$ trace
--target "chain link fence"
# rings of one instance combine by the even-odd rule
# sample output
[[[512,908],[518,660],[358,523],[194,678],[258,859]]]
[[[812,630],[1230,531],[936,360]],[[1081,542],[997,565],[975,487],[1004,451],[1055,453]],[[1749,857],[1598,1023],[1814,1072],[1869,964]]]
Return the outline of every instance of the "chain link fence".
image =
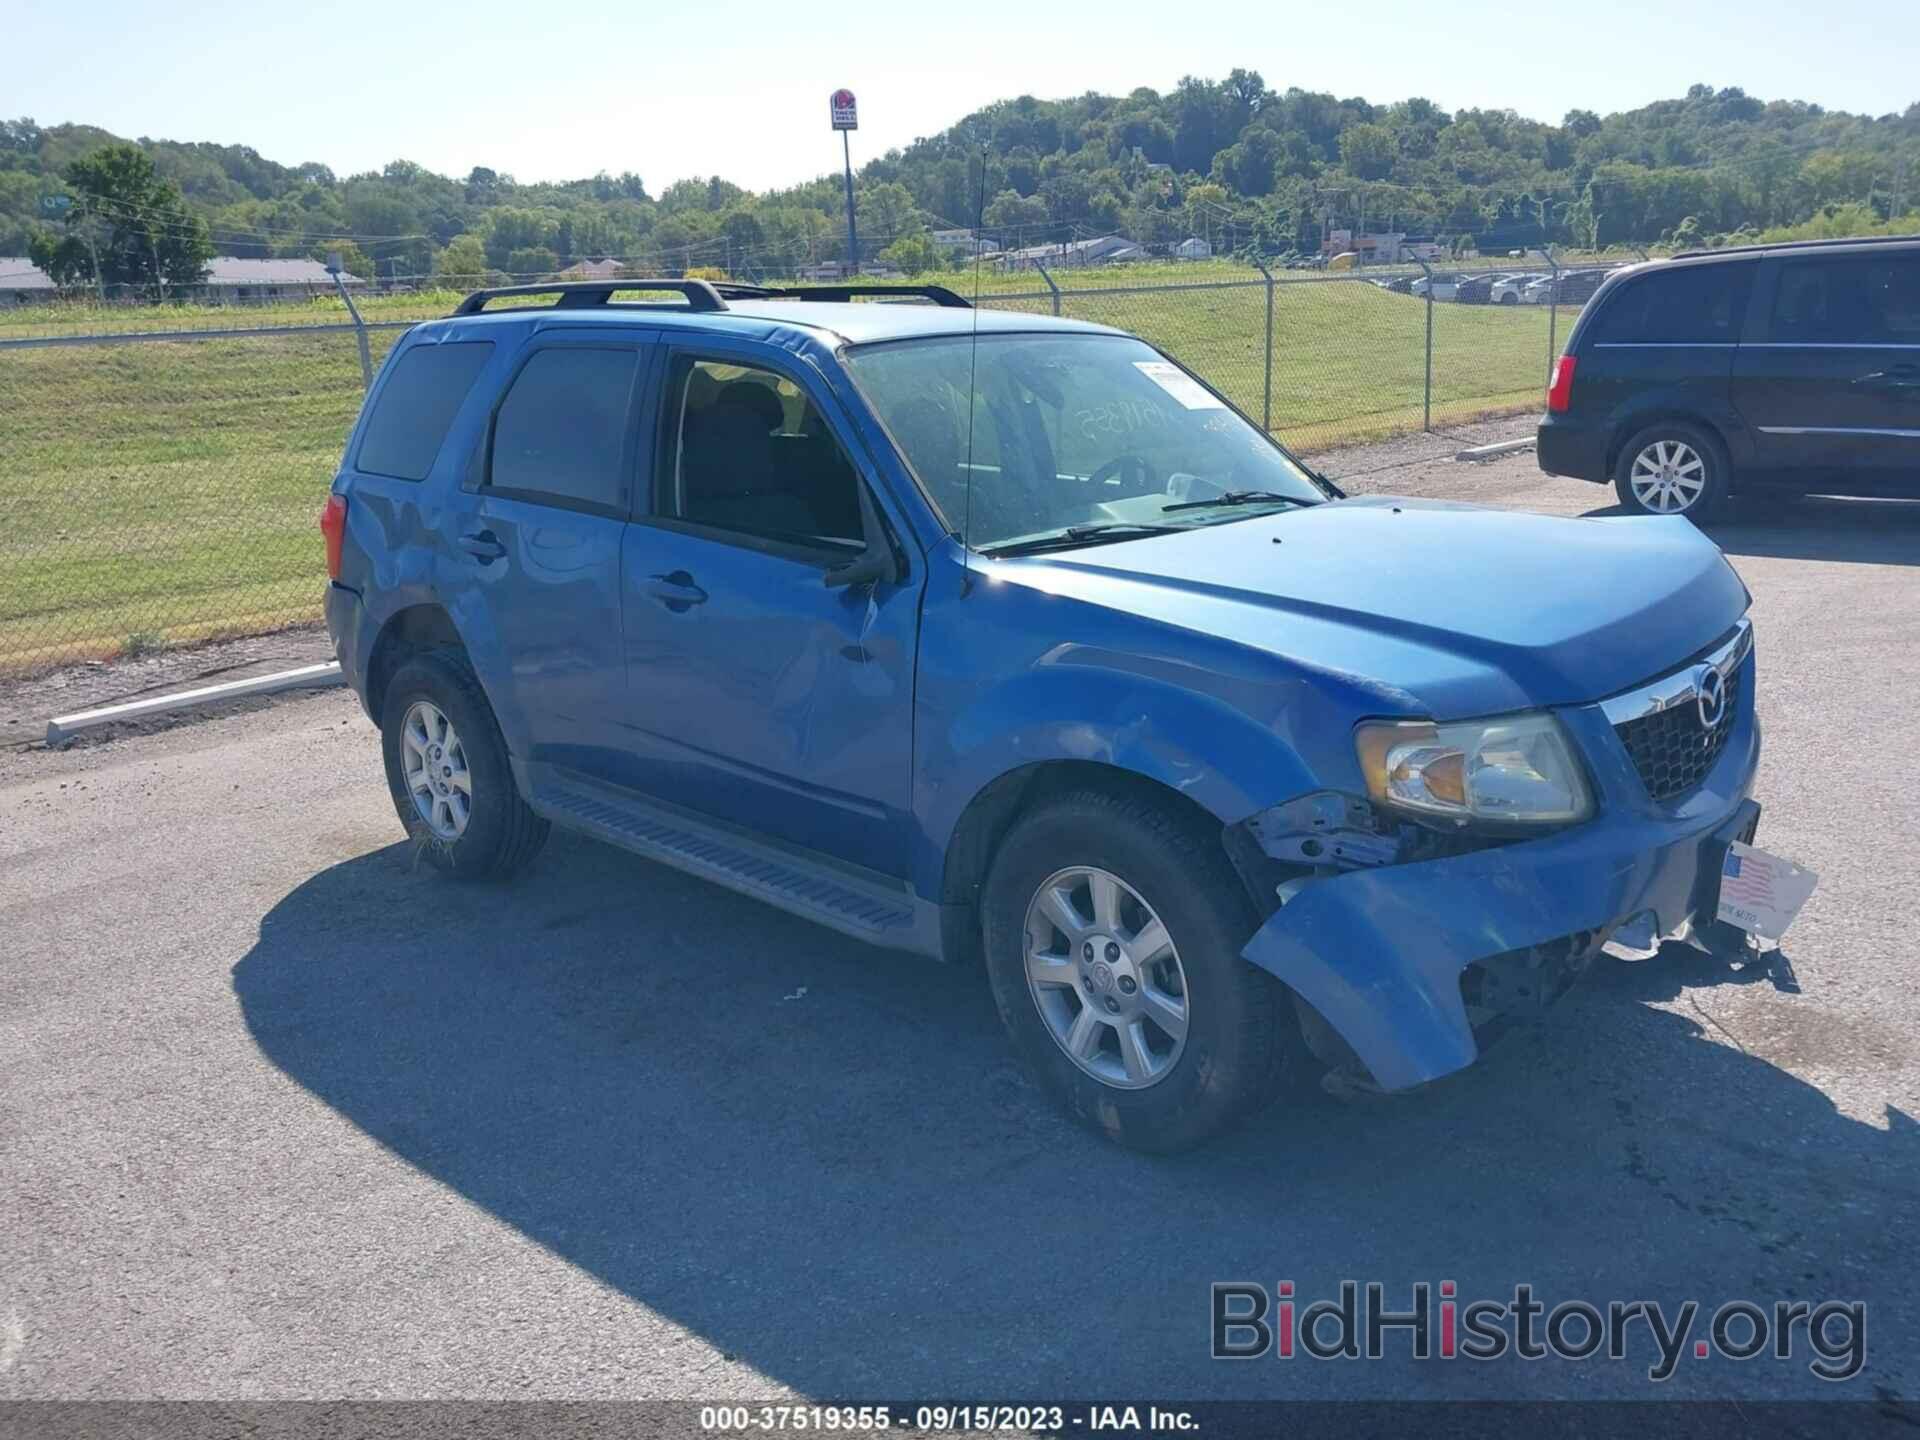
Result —
[[[449,312],[453,295],[362,295],[358,327],[337,298],[227,308],[35,306],[0,314],[0,593],[0,674],[308,623],[319,617],[321,546],[314,521],[363,396],[361,342],[375,368],[410,323]],[[1412,292],[1422,272],[1271,273],[1217,266],[1205,279],[1153,279],[1136,269],[946,277],[988,307],[1078,318],[1133,331],[1176,356],[1293,448],[1306,452],[1537,406],[1555,342],[1563,341],[1582,290],[1566,280],[1528,298],[1494,299],[1455,290],[1469,274],[1435,269],[1431,297]]]

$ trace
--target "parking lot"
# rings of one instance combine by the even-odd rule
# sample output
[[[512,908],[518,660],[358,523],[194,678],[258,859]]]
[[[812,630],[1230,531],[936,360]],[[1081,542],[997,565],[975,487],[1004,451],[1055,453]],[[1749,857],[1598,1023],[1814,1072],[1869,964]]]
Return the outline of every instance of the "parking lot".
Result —
[[[1912,1397],[1920,1310],[1910,1284],[1920,1227],[1920,986],[1911,931],[1920,829],[1911,773],[1920,747],[1920,503],[1820,501],[1736,512],[1711,530],[1753,592],[1765,744],[1759,844],[1818,871],[1821,884],[1773,963],[1738,971],[1678,948],[1642,965],[1607,964],[1548,1017],[1451,1081],[1381,1103],[1289,1100],[1212,1148],[1167,1161],[1122,1152],[1066,1123],[1014,1066],[981,977],[862,946],[629,855],[559,835],[529,878],[509,888],[459,888],[416,869],[386,797],[375,730],[341,690],[55,753],[15,743],[0,762],[0,1397],[1039,1397]],[[1285,1280],[1307,1298],[1377,1279],[1402,1309],[1416,1281],[1498,1298],[1524,1282],[1545,1300],[1866,1301],[1866,1370],[1841,1386],[1813,1378],[1806,1359],[1694,1360],[1654,1387],[1644,1331],[1626,1361],[1413,1361],[1401,1343],[1381,1363],[1209,1360],[1209,1282]],[[1451,440],[1419,436],[1343,457],[1351,488],[1438,495],[1572,515],[1612,509],[1611,490],[1541,477],[1530,454],[1456,465]]]

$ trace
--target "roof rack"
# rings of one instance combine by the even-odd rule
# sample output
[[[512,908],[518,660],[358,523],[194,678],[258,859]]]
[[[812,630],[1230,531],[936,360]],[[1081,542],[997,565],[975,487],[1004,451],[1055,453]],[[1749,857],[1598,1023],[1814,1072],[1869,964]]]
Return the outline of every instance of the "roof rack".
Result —
[[[706,312],[725,311],[728,307],[719,290],[707,281],[695,279],[641,278],[631,279],[541,283],[499,287],[477,290],[466,296],[453,311],[454,316],[468,316],[481,313],[490,301],[507,297],[557,295],[556,309],[597,308],[607,306],[616,292],[635,291],[672,291],[684,295],[689,310]]]
[[[1672,258],[1676,259],[1733,254],[1763,253],[1791,249],[1907,243],[1920,243],[1920,234],[1806,240],[1794,240],[1707,249],[1699,249],[1676,253]]]
[[[971,308],[970,302],[950,289],[937,285],[840,284],[778,287],[759,286],[730,282],[716,282],[715,288],[721,295],[744,299],[778,299],[825,302],[845,302],[856,296],[915,298],[925,299],[943,308]]]

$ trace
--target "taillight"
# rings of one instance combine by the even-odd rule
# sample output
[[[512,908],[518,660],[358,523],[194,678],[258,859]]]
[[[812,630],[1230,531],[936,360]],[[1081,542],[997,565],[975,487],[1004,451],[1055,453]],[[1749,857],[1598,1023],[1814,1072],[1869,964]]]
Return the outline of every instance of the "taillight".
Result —
[[[327,569],[330,579],[339,580],[342,550],[346,524],[347,502],[345,495],[330,494],[319,518],[319,527],[325,539]]]
[[[1565,413],[1570,405],[1571,389],[1575,374],[1576,358],[1570,354],[1562,354],[1557,360],[1547,394],[1547,408],[1550,413]]]

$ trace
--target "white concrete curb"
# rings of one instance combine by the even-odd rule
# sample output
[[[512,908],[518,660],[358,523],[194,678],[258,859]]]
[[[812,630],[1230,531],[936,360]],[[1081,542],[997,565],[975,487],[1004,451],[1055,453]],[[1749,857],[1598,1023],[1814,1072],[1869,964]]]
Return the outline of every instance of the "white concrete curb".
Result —
[[[50,719],[45,738],[49,746],[59,746],[82,731],[116,722],[146,717],[196,705],[298,689],[328,687],[344,683],[339,663],[328,662],[166,695],[119,704]]]
[[[1468,449],[1457,453],[1453,458],[1457,461],[1475,461],[1488,459],[1532,448],[1535,444],[1533,437],[1496,443]]]

